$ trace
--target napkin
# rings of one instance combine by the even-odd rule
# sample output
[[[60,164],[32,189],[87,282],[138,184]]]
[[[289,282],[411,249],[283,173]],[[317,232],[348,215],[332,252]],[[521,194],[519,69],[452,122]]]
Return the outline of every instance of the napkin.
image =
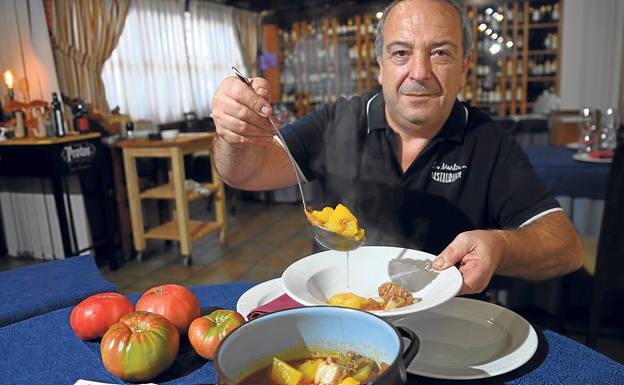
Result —
[[[304,306],[295,301],[286,294],[284,294],[265,304],[254,309],[247,315],[247,319],[250,320],[257,318],[263,315],[281,310],[301,307]]]
[[[595,151],[591,151],[588,153],[590,158],[601,159],[608,159],[613,158],[614,154],[614,152],[609,150],[593,150]]]

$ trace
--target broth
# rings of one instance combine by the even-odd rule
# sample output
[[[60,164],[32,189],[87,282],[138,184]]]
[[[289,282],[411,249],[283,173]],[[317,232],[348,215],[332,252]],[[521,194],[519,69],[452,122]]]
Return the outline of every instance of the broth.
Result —
[[[306,358],[282,361],[274,357],[273,364],[263,368],[246,377],[236,384],[241,385],[315,385],[315,379],[334,379],[326,383],[339,384],[350,376],[349,384],[362,384],[378,376],[389,366],[384,363],[378,364],[373,360],[352,352],[345,353],[334,353],[323,356],[311,356]],[[284,377],[288,378],[291,382],[279,380]],[[280,377],[283,372],[284,376]]]

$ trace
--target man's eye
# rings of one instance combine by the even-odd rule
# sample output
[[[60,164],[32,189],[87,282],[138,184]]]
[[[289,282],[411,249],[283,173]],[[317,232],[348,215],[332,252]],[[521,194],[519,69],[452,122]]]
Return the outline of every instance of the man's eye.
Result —
[[[441,50],[437,50],[435,51],[434,52],[434,56],[445,57],[450,55],[447,51]]]
[[[404,57],[408,55],[408,54],[407,50],[396,50],[398,51],[394,51],[392,55],[396,57]]]

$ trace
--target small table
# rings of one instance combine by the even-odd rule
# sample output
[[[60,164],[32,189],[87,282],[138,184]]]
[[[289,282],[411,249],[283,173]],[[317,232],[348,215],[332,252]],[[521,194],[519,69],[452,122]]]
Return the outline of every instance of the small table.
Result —
[[[575,151],[562,146],[530,145],[523,148],[537,175],[547,188],[548,187],[577,229],[581,236],[598,236],[603,212],[609,174],[611,165],[607,163],[591,163],[578,161],[573,159]],[[543,281],[529,281],[516,278],[496,276],[498,289],[507,289],[505,305],[515,309],[541,309],[551,316],[552,327],[561,328],[565,326],[565,313],[571,304],[569,292],[575,287],[586,283],[584,274],[573,273],[566,276]],[[592,275],[594,271],[595,259],[585,256],[584,268]]]
[[[213,165],[211,167],[212,183],[201,184],[202,188],[208,190],[214,198],[214,202],[216,221],[198,221],[189,219],[188,202],[204,196],[194,190],[187,190],[185,183],[184,155],[210,150],[215,134],[211,133],[180,135],[174,141],[138,139],[120,141],[116,143],[117,147],[122,148],[129,204],[134,247],[137,253],[137,259],[141,260],[148,239],[176,240],[180,242],[180,253],[184,258],[184,264],[189,266],[192,262],[192,241],[196,241],[214,231],[219,231],[219,242],[224,244],[226,233],[225,194],[223,184]],[[168,158],[171,162],[171,180],[166,184],[140,192],[136,164],[136,158]],[[175,204],[175,213],[172,220],[148,231],[145,230],[140,201],[144,199],[153,199],[172,200]]]
[[[610,167],[610,163],[592,163],[577,161],[572,158],[576,151],[564,147],[556,146],[525,146],[524,149],[537,174],[542,181],[551,191],[577,228],[580,234],[584,236],[597,237],[600,230],[600,226]]]
[[[532,145],[523,148],[539,177],[555,196],[569,196],[575,198],[586,198],[604,200],[606,193],[607,183],[610,167],[610,163],[590,163],[577,161],[572,158],[574,151],[564,147],[552,146],[542,146]]]

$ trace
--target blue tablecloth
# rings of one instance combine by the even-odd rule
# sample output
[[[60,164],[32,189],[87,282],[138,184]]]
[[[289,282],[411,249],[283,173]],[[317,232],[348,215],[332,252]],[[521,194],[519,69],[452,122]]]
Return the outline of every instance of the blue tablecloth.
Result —
[[[125,383],[111,375],[103,368],[99,353],[99,342],[82,342],[73,333],[67,321],[72,308],[66,308],[0,328],[0,345],[4,354],[0,362],[0,383],[5,385],[20,384],[72,384],[81,379],[112,383]],[[493,383],[522,384],[613,384],[622,383],[624,376],[623,366],[584,346],[548,330],[539,333],[539,345],[537,353],[527,364],[512,372],[486,380],[456,382],[437,380],[409,375],[409,384],[446,384]],[[153,382],[161,384],[194,384],[215,382],[216,376],[211,363],[198,357],[191,351],[186,351],[171,368]],[[245,283],[192,287],[203,308],[211,306],[233,309],[239,296],[253,285]],[[133,295],[130,300],[136,301],[139,295]]]
[[[580,162],[572,158],[574,151],[564,147],[544,146],[525,146],[523,148],[539,177],[551,190],[555,196],[568,196],[574,198],[586,198],[603,200],[605,198],[607,182],[610,168],[610,164]]]
[[[116,286],[103,278],[100,273],[91,256],[85,255],[67,259],[47,262],[7,271],[0,272],[0,327],[58,309],[75,305],[83,299],[95,293],[117,291]]]

